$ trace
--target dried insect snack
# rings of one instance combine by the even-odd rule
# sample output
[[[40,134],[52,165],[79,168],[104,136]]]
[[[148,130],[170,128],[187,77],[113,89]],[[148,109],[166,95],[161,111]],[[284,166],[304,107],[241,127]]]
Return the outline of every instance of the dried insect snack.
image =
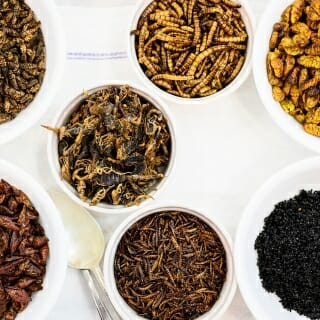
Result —
[[[285,309],[292,310],[311,319],[320,319],[319,291],[320,283],[320,236],[319,232],[320,228],[320,191],[308,191],[302,190],[299,194],[290,199],[281,202],[275,205],[273,210],[269,216],[265,218],[263,229],[255,241],[255,248],[257,252],[258,258],[257,264],[259,269],[259,274],[264,288],[269,292],[274,293],[278,296],[281,303]]]
[[[49,254],[48,240],[42,227],[39,223],[39,214],[30,201],[25,193],[11,185],[4,180],[0,180],[0,319],[8,320],[12,320],[16,318],[17,314],[25,309],[30,301],[33,293],[42,289],[42,285],[46,270],[46,265]]]
[[[192,0],[153,0],[142,13],[138,22],[137,28],[131,32],[135,39],[135,48],[138,61],[145,75],[157,86],[168,93],[182,98],[196,98],[209,96],[221,90],[233,81],[242,69],[246,56],[248,36],[246,27],[239,11],[241,5],[231,0],[204,0],[200,1]]]
[[[44,77],[45,69],[45,47],[44,38],[41,29],[40,24],[31,8],[26,4],[24,0],[1,0],[0,3],[0,97],[0,124],[12,120],[24,109],[31,103],[40,89]]]
[[[56,132],[58,139],[58,152],[62,178],[76,190],[81,200],[88,201],[90,205],[94,206],[100,203],[112,205],[121,205],[128,206],[137,205],[144,200],[151,197],[150,193],[156,189],[158,183],[164,178],[171,157],[171,142],[170,131],[164,114],[155,106],[128,86],[109,85],[98,89],[89,95],[85,93],[83,98],[62,127],[58,128],[45,127]]]
[[[308,133],[316,136],[320,136],[319,99],[320,95],[320,35],[319,31],[320,13],[320,0],[296,0],[284,10],[282,14],[280,22],[274,24],[269,43],[269,52],[267,56],[267,71],[269,83],[272,85],[272,90],[273,98],[280,103],[281,107],[303,125],[304,130]]]
[[[147,216],[139,220],[128,229],[122,237],[116,250],[114,264],[114,273],[117,287],[120,294],[130,307],[139,315],[147,319],[160,320],[169,319],[182,320],[186,319],[193,320],[210,310],[218,299],[226,279],[227,270],[226,253],[222,243],[216,232],[202,220],[191,214],[180,211],[161,211]]]

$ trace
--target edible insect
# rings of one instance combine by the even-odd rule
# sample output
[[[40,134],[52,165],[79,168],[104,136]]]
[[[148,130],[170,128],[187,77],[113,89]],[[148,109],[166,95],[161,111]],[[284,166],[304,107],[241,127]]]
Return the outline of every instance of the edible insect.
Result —
[[[121,295],[131,308],[144,318],[156,320],[172,319],[181,320],[188,319],[192,320],[209,311],[218,299],[226,278],[227,269],[226,254],[221,241],[215,231],[200,219],[190,214],[178,211],[161,211],[143,218],[130,227],[123,236],[117,248],[114,264],[114,271],[117,287]]]
[[[171,139],[168,125],[164,115],[151,103],[136,93],[128,86],[107,86],[89,95],[84,95],[83,100],[64,125],[60,128],[44,127],[55,132],[58,137],[58,145],[59,161],[61,168],[61,176],[76,190],[83,201],[89,201],[92,206],[102,203],[130,206],[135,205],[146,199],[152,197],[148,194],[156,189],[157,184],[163,179],[170,159],[171,147]],[[167,77],[158,77],[158,81],[166,81]]]
[[[0,319],[9,320],[15,319],[18,313],[23,311],[31,300],[32,294],[42,289],[42,285],[46,270],[46,264],[49,254],[48,240],[42,227],[39,223],[39,214],[25,194],[5,181],[0,179],[0,282]]]
[[[135,44],[138,61],[146,75],[156,85],[171,94],[187,98],[196,98],[210,95],[222,89],[235,79],[241,70],[245,61],[248,37],[239,9],[241,7],[238,3],[228,0],[206,1],[189,0],[183,1],[165,1],[153,0],[141,15],[136,29],[130,33],[135,37]],[[215,62],[221,53],[225,53],[232,58],[228,60],[228,67],[223,72],[215,73]],[[212,72],[211,81],[203,82]]]
[[[289,5],[281,15],[281,21],[274,24],[269,43],[269,52],[267,56],[267,68],[268,80],[272,87],[272,93],[275,100],[279,102],[282,108],[299,122],[307,133],[320,137],[320,119],[314,116],[319,108],[320,72],[320,41],[318,29],[318,23],[320,20],[320,0],[297,0],[291,5]],[[317,24],[316,29],[314,24],[316,21]]]
[[[8,1],[0,1],[0,104],[0,124],[12,120],[31,103],[40,89],[44,77],[45,69],[45,47],[44,38],[40,27],[40,23],[35,17],[34,13],[24,0],[12,0]]]

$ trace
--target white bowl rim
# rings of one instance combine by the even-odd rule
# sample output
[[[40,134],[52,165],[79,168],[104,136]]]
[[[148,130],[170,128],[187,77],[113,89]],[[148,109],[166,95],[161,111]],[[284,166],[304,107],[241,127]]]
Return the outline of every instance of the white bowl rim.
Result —
[[[167,185],[174,170],[176,159],[176,151],[177,141],[175,120],[170,110],[164,102],[159,97],[155,97],[146,92],[146,90],[138,85],[133,84],[129,81],[112,80],[104,82],[102,85],[97,85],[93,88],[86,90],[89,94],[107,86],[116,86],[127,85],[134,91],[149,101],[164,114],[169,128],[171,139],[171,153],[169,162],[165,176],[156,186],[156,190],[150,193],[153,198],[146,199],[139,204],[128,207],[99,204],[95,206],[90,206],[88,202],[82,201],[78,196],[74,188],[61,178],[60,170],[57,170],[57,164],[56,152],[57,148],[55,143],[56,139],[56,134],[52,132],[48,132],[47,156],[48,154],[49,164],[50,168],[56,182],[63,191],[65,193],[74,201],[86,209],[97,214],[114,214],[118,215],[123,214],[128,214],[148,205],[151,202],[158,197]],[[58,112],[56,117],[53,121],[53,125],[57,127],[66,121],[71,111],[75,108],[75,103],[81,101],[83,98],[83,92],[71,100],[66,107]]]
[[[145,0],[137,3],[133,11],[132,19],[131,19],[129,27],[129,35],[127,41],[128,46],[127,50],[130,63],[132,65],[135,72],[143,82],[146,87],[155,95],[158,95],[174,103],[191,105],[208,103],[213,102],[225,97],[234,92],[246,81],[251,71],[252,58],[254,38],[255,20],[254,15],[248,0],[238,0],[242,7],[240,10],[244,12],[242,15],[245,21],[247,19],[246,27],[249,38],[245,62],[240,72],[233,81],[224,88],[220,90],[216,93],[206,97],[194,98],[184,98],[173,95],[160,88],[151,81],[143,72],[137,59],[134,41],[134,37],[130,36],[130,32],[135,29],[139,18],[143,10],[146,6],[146,2],[150,2],[153,0]]]
[[[244,210],[237,228],[234,249],[235,271],[240,291],[245,302],[256,319],[262,319],[260,313],[260,309],[258,306],[257,300],[253,298],[247,287],[245,282],[241,276],[246,268],[246,264],[242,255],[242,248],[246,238],[245,227],[253,214],[257,205],[264,196],[269,193],[272,188],[272,186],[277,185],[286,180],[290,177],[306,170],[306,168],[319,167],[320,160],[320,156],[314,157],[298,161],[287,166],[282,169],[269,178],[254,194]]]
[[[262,56],[261,52],[268,44],[272,29],[272,21],[270,24],[270,16],[273,17],[272,13],[278,8],[283,6],[283,10],[279,10],[276,22],[280,20],[280,16],[285,7],[293,2],[293,0],[281,0],[279,1],[270,1],[260,20],[255,36],[253,48],[253,73],[256,87],[264,106],[273,120],[287,135],[297,142],[309,149],[317,153],[320,153],[320,138],[311,135],[305,132],[302,125],[296,121],[293,117],[288,114],[281,108],[280,104],[273,99],[271,90],[271,86],[268,81],[266,75],[266,64],[265,60],[267,55],[267,50]],[[266,38],[268,39],[266,44]]]
[[[53,30],[54,36],[51,35],[49,40],[44,33],[46,45],[46,50],[48,50],[48,42],[52,43],[52,49],[51,56],[54,57],[55,65],[48,67],[48,53],[46,53],[46,65],[47,65],[44,78],[39,91],[35,96],[33,101],[28,105],[26,109],[17,114],[16,118],[0,125],[0,144],[5,144],[18,137],[37,123],[40,119],[48,110],[60,85],[65,63],[65,36],[62,25],[62,21],[55,4],[53,0],[46,0],[42,5],[47,7],[46,13],[49,17],[46,22],[45,20],[37,15],[37,8],[32,4],[36,2],[36,0],[26,0],[26,2],[31,9],[35,12],[37,18],[41,21],[42,25],[48,25],[48,29]],[[49,69],[51,70],[53,81],[51,81],[49,85],[47,80]],[[33,106],[37,106],[40,105],[43,107],[33,110]],[[42,101],[39,100],[39,96],[41,93]],[[44,88],[44,84],[46,84],[46,88]]]
[[[63,225],[58,210],[47,193],[39,183],[30,175],[15,165],[5,160],[0,158],[0,179],[3,178],[1,172],[6,172],[6,174],[9,178],[5,179],[10,184],[26,193],[26,194],[33,203],[35,199],[41,199],[41,201],[46,208],[46,213],[44,216],[35,205],[35,208],[39,211],[40,218],[46,216],[46,224],[50,224],[57,236],[57,239],[49,238],[50,256],[48,258],[53,260],[47,264],[47,272],[49,264],[53,273],[51,274],[52,278],[48,278],[48,273],[45,274],[44,283],[50,280],[50,286],[38,292],[45,295],[45,300],[40,310],[38,310],[30,316],[29,304],[25,310],[17,315],[17,319],[23,319],[42,320],[47,316],[58,298],[63,285],[67,269],[67,251],[66,246],[67,240],[65,234]],[[18,184],[14,182],[10,182],[10,177],[15,180],[19,180],[25,187],[24,189]],[[34,297],[30,304],[37,300],[37,297]],[[54,249],[50,244],[54,242]],[[44,228],[44,224],[40,222]]]
[[[181,211],[196,216],[209,225],[218,235],[226,251],[228,273],[227,271],[227,277],[219,297],[215,304],[208,312],[197,318],[198,320],[220,319],[229,307],[234,297],[237,286],[234,266],[233,249],[231,237],[223,226],[214,219],[208,216],[204,211],[188,206],[184,206],[173,203],[168,203],[149,206],[139,210],[135,213],[127,217],[115,230],[112,234],[110,239],[107,245],[104,258],[103,269],[106,289],[112,303],[119,314],[123,319],[127,319],[128,317],[133,320],[141,320],[146,319],[136,315],[134,311],[129,307],[120,295],[116,286],[114,275],[113,262],[114,258],[119,242],[126,231],[136,222],[146,216],[162,211]],[[214,318],[212,318],[212,313],[215,313]],[[129,310],[130,315],[127,314]]]

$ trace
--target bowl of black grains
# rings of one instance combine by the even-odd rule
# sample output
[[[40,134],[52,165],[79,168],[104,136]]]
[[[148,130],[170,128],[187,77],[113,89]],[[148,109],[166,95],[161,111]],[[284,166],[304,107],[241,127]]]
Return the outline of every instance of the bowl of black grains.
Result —
[[[15,138],[31,127],[46,113],[59,86],[64,64],[64,36],[60,22],[60,18],[53,0],[44,1],[26,0],[9,0],[0,2],[0,37],[1,41],[0,48],[0,144],[5,143]]]
[[[167,108],[162,102],[134,86],[126,84],[117,84],[113,82],[84,92],[71,101],[68,106],[59,113],[52,126],[43,126],[49,130],[48,151],[49,161],[55,180],[65,193],[82,206],[97,213],[107,213],[118,214],[130,212],[153,201],[166,184],[174,163],[175,155],[175,137],[172,116],[168,113]]]
[[[188,319],[211,320],[221,318],[232,300],[236,289],[231,243],[230,238],[223,228],[202,212],[185,207],[169,205],[158,205],[142,210],[128,217],[115,231],[111,237],[106,250],[104,262],[104,274],[106,289],[115,308],[123,319],[137,320],[148,319],[158,320],[169,319],[183,320]]]
[[[178,1],[143,0],[138,3],[130,26],[129,45],[128,51],[130,60],[136,72],[152,92],[165,98],[175,103],[186,104],[195,104],[211,102],[219,98],[224,97],[239,88],[246,79],[250,71],[253,36],[253,16],[250,8],[246,0],[196,1],[192,0]]]
[[[240,288],[244,298],[256,319],[279,319],[283,320],[308,319],[320,319],[320,313],[320,217],[320,158],[316,157],[296,163],[282,170],[268,181],[258,190],[245,210],[237,233],[235,251],[236,272]]]

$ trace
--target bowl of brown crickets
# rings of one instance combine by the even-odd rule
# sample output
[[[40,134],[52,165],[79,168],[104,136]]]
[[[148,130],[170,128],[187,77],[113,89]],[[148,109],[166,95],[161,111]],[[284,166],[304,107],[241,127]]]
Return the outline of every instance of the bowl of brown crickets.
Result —
[[[64,36],[59,15],[53,0],[43,1],[29,0],[9,1],[1,1],[0,8],[1,12],[0,21],[1,26],[0,35],[1,40],[0,49],[0,144],[6,143],[20,135],[35,124],[47,111],[53,98],[59,87],[64,65]]]
[[[82,206],[96,213],[118,214],[131,212],[152,202],[164,188],[174,164],[176,145],[174,127],[170,113],[162,101],[151,96],[135,86],[113,81],[109,84],[103,85],[84,92],[71,101],[58,115],[52,126],[43,126],[49,130],[48,147],[48,154],[51,170],[56,182],[67,195]]]
[[[233,92],[245,81],[250,71],[253,37],[253,16],[250,8],[246,0],[233,1],[229,0],[210,1],[180,0],[176,1],[142,0],[138,4],[130,26],[130,34],[128,51],[130,60],[136,72],[152,92],[177,104],[195,104],[212,102]]]
[[[67,252],[66,247],[67,241],[59,214],[54,204],[42,186],[31,176],[18,167],[0,158],[0,233],[1,237],[0,246],[1,257],[0,276],[0,319],[25,320],[39,320],[46,319],[52,308],[55,304],[64,285],[64,280],[67,269]]]
[[[231,239],[224,229],[207,215],[201,211],[177,205],[156,205],[143,209],[128,217],[119,225],[110,238],[105,254],[104,265],[104,271],[105,285],[110,298],[121,318],[134,320],[151,319],[184,319],[215,320],[221,318],[231,302],[236,289],[236,283],[233,263]]]

